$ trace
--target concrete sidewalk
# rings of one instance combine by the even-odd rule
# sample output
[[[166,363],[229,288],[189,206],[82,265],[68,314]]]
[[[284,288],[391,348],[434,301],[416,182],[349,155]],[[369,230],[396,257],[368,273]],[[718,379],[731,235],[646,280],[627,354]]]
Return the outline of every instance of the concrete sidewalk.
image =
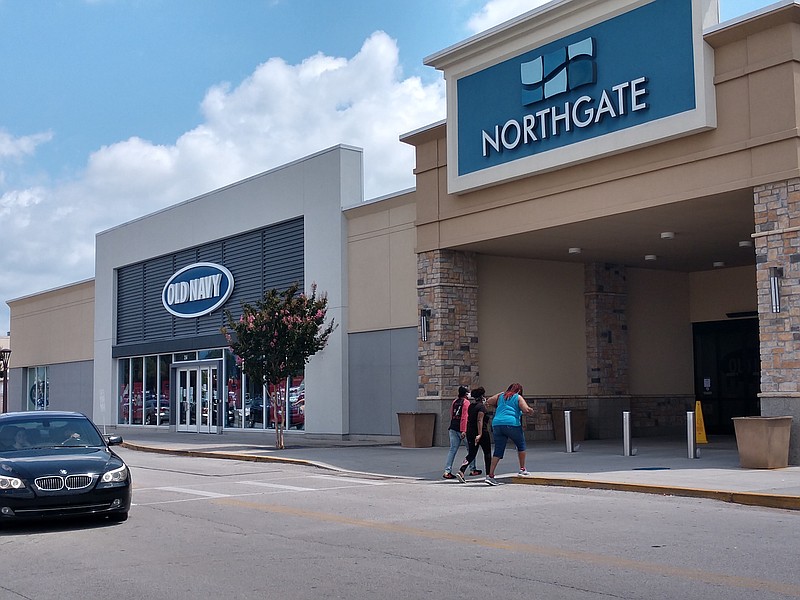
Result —
[[[651,438],[633,439],[634,456],[623,457],[622,440],[584,441],[576,452],[567,453],[564,444],[553,442],[535,442],[528,445],[527,477],[516,476],[518,464],[515,450],[508,451],[498,467],[497,477],[518,484],[576,487],[707,498],[742,504],[796,510],[800,510],[800,467],[766,470],[742,469],[740,465],[734,437],[719,437],[701,445],[699,458],[689,459],[686,440]],[[273,432],[226,432],[221,435],[178,433],[146,428],[121,428],[107,432],[123,435],[125,447],[137,450],[191,456],[269,462],[298,463],[331,470],[433,481],[448,485],[459,485],[441,478],[448,448],[404,448],[397,444],[383,445],[374,442],[320,441],[298,432],[286,435],[285,450],[275,450]],[[466,452],[462,449],[457,455],[456,464],[460,463]]]

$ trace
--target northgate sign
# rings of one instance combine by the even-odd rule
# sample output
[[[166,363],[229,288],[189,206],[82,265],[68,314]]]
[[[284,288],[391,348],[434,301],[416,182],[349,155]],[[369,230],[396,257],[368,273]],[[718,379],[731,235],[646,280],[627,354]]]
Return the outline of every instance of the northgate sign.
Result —
[[[564,4],[546,8],[530,17],[530,32],[522,36],[510,29],[508,45],[496,44],[496,54],[508,56],[511,44],[521,47],[516,55],[493,63],[487,53],[488,67],[475,70],[468,47],[461,64],[458,48],[426,61],[434,66],[441,60],[448,83],[448,164],[456,166],[448,170],[449,190],[454,193],[557,168],[714,127],[716,122],[711,71],[713,53],[702,39],[702,18],[699,0],[607,0],[610,17],[582,28],[575,23],[588,11],[580,11],[580,0],[560,23],[555,15],[569,8]],[[573,33],[553,40],[554,21]],[[551,41],[536,43],[540,21]]]

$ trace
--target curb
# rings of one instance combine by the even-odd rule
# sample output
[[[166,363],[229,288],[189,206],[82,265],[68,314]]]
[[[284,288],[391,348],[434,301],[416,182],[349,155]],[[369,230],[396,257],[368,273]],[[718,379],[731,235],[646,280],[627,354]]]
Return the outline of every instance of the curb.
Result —
[[[280,463],[307,466],[330,471],[355,475],[378,477],[389,479],[416,480],[421,479],[417,477],[402,476],[350,470],[319,462],[282,456],[270,456],[203,450],[189,450],[171,449],[140,445],[135,443],[123,442],[121,446],[128,449],[138,451],[179,456],[209,458],[266,463]]]
[[[637,484],[561,478],[525,476],[513,476],[513,483],[521,484],[547,486],[610,490],[669,496],[676,496],[709,499],[750,506],[791,510],[800,510],[800,497],[786,495],[699,489],[691,488],[645,484]]]

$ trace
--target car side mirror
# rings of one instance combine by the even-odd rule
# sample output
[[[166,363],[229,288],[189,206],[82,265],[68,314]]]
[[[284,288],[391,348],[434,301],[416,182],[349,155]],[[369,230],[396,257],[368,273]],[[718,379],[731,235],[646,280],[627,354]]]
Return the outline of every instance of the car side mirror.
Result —
[[[111,446],[115,445],[119,445],[123,443],[123,439],[122,436],[118,435],[106,435],[106,440],[108,445]]]

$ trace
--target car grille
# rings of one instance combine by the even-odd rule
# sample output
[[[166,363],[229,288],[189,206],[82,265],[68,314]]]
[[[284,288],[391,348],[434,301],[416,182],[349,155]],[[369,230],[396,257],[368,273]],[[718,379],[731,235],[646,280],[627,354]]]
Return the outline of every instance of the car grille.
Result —
[[[37,478],[35,481],[37,488],[42,491],[59,491],[63,489],[72,490],[78,490],[87,488],[92,484],[94,477],[91,475],[69,475],[65,477],[59,476],[50,476]]]

